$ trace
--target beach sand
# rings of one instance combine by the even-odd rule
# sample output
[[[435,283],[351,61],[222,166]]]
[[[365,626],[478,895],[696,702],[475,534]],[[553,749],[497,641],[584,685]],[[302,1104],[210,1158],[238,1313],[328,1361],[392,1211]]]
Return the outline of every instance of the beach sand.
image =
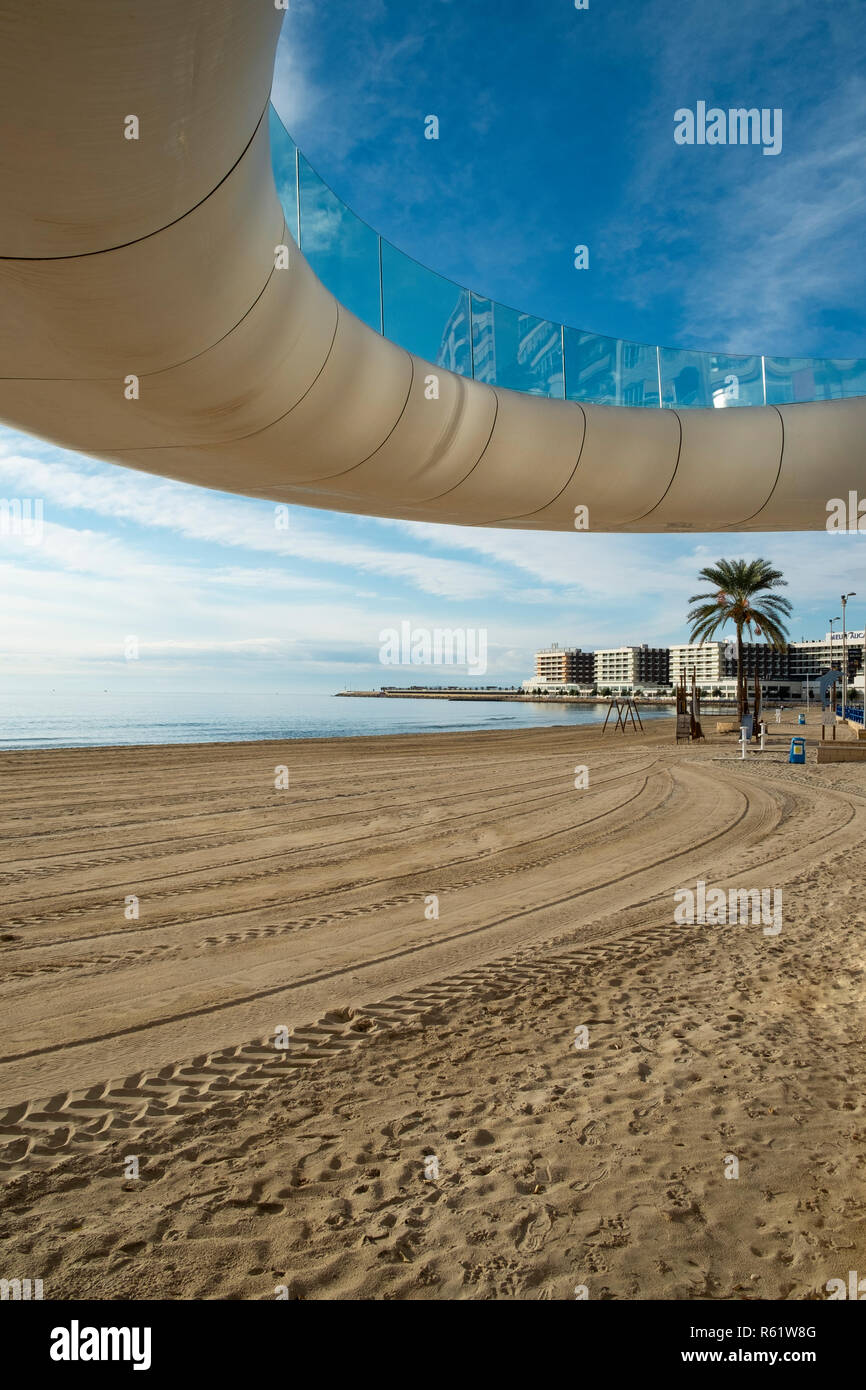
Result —
[[[44,1279],[44,1298],[520,1298],[825,1299],[827,1280],[866,1273],[864,767],[815,764],[815,724],[806,767],[788,765],[791,715],[764,752],[741,762],[730,737],[676,747],[671,720],[625,735],[584,728],[148,748],[3,753],[0,1102],[0,1275]],[[782,932],[768,936],[760,924],[676,925],[674,893],[701,880],[713,887],[782,890]]]

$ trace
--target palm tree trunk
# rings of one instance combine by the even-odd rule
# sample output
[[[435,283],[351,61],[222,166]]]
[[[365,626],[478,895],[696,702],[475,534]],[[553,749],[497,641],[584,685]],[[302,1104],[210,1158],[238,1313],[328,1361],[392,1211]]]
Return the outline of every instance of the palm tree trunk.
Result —
[[[748,704],[743,657],[742,624],[737,623],[737,688],[738,710],[738,724],[742,725],[744,715],[748,714]]]

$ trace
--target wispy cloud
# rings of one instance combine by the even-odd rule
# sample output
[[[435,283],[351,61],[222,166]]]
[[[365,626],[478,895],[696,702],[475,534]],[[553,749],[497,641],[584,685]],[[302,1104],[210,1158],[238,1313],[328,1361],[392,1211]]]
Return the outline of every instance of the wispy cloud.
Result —
[[[280,525],[285,511],[265,503],[217,495],[189,485],[160,480],[112,466],[86,471],[67,462],[51,462],[10,452],[0,456],[0,478],[8,489],[43,499],[48,517],[52,506],[135,523],[197,541],[282,556],[287,559],[402,580],[427,593],[456,599],[466,594],[491,595],[496,592],[496,580],[480,566],[404,551],[388,551],[342,537],[339,543],[312,522],[310,510],[293,507],[286,530]],[[99,561],[88,536],[64,535],[46,524],[46,555],[55,547],[71,563],[77,550],[78,563],[86,567]]]

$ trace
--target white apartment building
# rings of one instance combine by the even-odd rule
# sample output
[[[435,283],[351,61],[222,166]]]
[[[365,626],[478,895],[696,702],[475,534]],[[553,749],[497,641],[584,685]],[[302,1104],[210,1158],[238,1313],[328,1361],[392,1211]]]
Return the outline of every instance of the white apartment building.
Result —
[[[594,654],[594,682],[599,688],[633,686],[636,682],[636,655],[638,648],[634,646],[627,646],[619,648],[597,650]]]
[[[624,694],[638,688],[648,694],[667,689],[669,680],[669,653],[667,647],[652,647],[646,644],[596,651],[594,661],[594,680],[599,689],[616,689]]]
[[[804,679],[808,676],[816,676],[822,671],[837,665],[841,671],[843,647],[843,634],[835,631],[830,635],[829,631],[823,639],[813,639],[791,642],[788,647],[788,665],[791,676]],[[856,658],[862,663],[864,648],[864,630],[856,630],[846,634],[846,646],[849,662]]]
[[[674,685],[683,680],[690,683],[693,672],[698,686],[720,687],[725,675],[724,655],[725,651],[725,643],[720,641],[709,641],[702,644],[688,644],[674,645],[670,647],[670,680]]]

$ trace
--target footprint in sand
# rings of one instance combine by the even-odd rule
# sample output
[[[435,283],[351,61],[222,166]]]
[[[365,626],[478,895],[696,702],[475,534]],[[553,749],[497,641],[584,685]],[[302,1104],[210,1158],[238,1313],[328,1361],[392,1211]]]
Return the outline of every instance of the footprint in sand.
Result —
[[[525,1252],[534,1252],[541,1249],[551,1232],[553,1226],[553,1222],[549,1208],[543,1207],[534,1213],[528,1214],[518,1223],[515,1235],[515,1243],[517,1248]]]
[[[604,1120],[591,1120],[581,1129],[577,1137],[577,1144],[593,1147],[601,1143],[608,1127]]]

